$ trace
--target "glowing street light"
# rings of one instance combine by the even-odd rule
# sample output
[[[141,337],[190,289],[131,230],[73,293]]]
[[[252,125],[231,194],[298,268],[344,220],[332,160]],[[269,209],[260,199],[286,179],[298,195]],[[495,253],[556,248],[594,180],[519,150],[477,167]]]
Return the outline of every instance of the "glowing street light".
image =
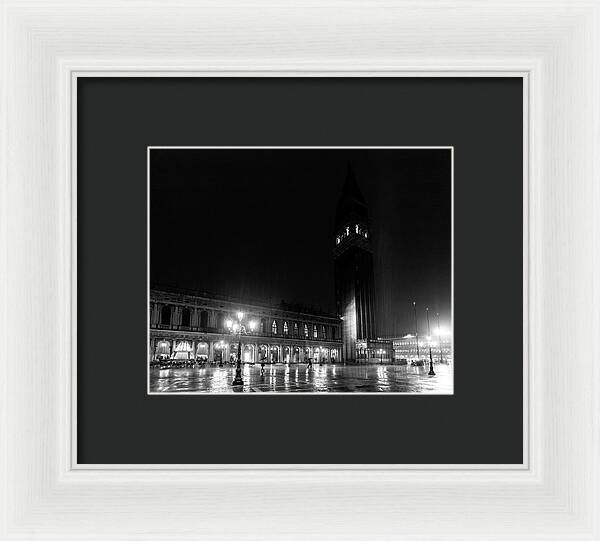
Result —
[[[248,332],[242,322],[245,314],[239,310],[236,315],[239,322],[234,322],[229,319],[226,321],[226,325],[232,334],[238,334],[238,345],[236,369],[236,374],[232,384],[235,386],[242,386],[243,384],[241,362],[241,335]],[[254,331],[257,325],[255,321],[250,321],[248,324],[250,331]]]

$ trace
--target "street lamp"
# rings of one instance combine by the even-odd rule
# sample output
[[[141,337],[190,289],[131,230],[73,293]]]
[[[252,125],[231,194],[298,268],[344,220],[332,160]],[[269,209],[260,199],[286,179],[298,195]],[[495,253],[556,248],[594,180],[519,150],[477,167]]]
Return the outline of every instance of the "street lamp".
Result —
[[[417,356],[417,362],[418,364],[420,360],[419,341],[418,329],[417,316],[416,303],[417,302],[413,301],[413,309],[414,313],[415,329],[416,342]]]
[[[242,386],[243,384],[241,364],[241,334],[247,334],[248,332],[245,326],[242,322],[245,314],[241,311],[236,313],[237,319],[235,322],[229,319],[226,321],[226,325],[230,332],[238,335],[238,345],[236,369],[236,374],[232,384],[235,386]],[[254,331],[257,325],[255,321],[250,321],[248,325],[250,331]]]
[[[431,348],[431,335],[430,331],[429,312],[429,308],[426,308],[427,321],[428,335],[429,357],[430,355],[430,369],[428,375],[435,375],[435,370],[434,372],[433,364]]]
[[[443,358],[442,341],[442,337],[440,329],[440,324],[439,313],[437,313],[437,315],[438,337],[440,350],[440,362],[443,363]]]

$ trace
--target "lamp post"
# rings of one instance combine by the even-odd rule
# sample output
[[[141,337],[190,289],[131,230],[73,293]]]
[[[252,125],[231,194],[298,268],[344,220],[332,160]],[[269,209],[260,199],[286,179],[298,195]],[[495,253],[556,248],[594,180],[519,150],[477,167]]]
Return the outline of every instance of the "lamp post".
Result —
[[[440,362],[443,363],[443,355],[441,335],[440,326],[439,313],[437,313],[437,320],[438,332],[438,336],[440,351]]]
[[[237,334],[238,338],[238,347],[237,354],[236,373],[232,384],[235,386],[242,386],[243,384],[241,364],[241,335],[249,333],[248,332],[242,322],[244,318],[244,313],[240,311],[241,312],[237,312],[237,323],[229,319],[225,322],[227,327],[232,334]],[[250,321],[249,324],[250,331],[254,331],[256,327],[256,321]]]
[[[416,338],[417,358],[417,362],[421,361],[420,360],[419,341],[418,328],[417,319],[416,302],[413,301],[414,318],[415,322],[415,332]]]
[[[428,343],[429,349],[430,365],[430,369],[428,375],[435,375],[433,364],[431,348],[431,336],[430,331],[429,312],[429,308],[426,308],[427,321],[428,333]]]

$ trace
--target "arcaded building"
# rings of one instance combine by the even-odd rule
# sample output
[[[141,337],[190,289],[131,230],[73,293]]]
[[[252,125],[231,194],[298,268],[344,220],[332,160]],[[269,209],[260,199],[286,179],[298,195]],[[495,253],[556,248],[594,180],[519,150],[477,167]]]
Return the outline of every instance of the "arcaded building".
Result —
[[[318,363],[336,362],[341,356],[341,319],[334,314],[311,313],[301,307],[282,304],[277,306],[243,303],[231,298],[180,291],[150,289],[150,361],[167,358],[177,360],[193,360],[219,363],[233,360],[237,356],[238,334],[229,330],[228,321],[237,321],[237,314],[242,313],[246,333],[241,335],[242,351],[242,361],[246,363],[259,363],[263,360],[268,363],[282,362],[289,363],[305,362],[309,359]]]

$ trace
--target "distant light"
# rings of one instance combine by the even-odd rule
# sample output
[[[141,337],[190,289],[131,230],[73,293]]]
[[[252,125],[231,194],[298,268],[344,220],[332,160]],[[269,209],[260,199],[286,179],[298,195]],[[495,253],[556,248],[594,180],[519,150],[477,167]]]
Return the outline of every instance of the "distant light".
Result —
[[[240,322],[243,319],[244,315],[244,313],[240,311],[241,312],[237,312],[237,317]]]
[[[447,329],[448,328],[442,327],[438,330],[440,331],[436,330],[436,334],[439,336],[448,336],[452,333]]]
[[[251,331],[254,331],[257,327],[257,322],[255,321],[250,321],[249,326]]]
[[[236,324],[233,324],[233,329],[236,333],[240,328],[240,325],[238,323],[234,323]]]
[[[227,319],[225,323],[227,328],[230,329],[231,329],[231,328],[233,324],[232,320],[228,319]]]

